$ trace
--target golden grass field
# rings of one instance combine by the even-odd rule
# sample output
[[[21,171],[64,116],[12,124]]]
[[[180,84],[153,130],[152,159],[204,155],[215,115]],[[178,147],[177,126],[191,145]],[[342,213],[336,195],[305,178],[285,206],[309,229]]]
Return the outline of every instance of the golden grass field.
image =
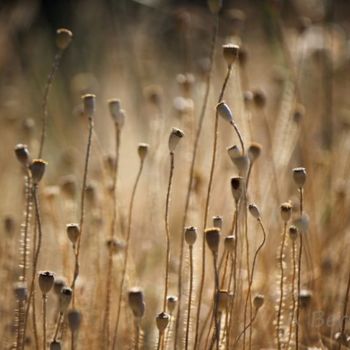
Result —
[[[350,348],[349,308],[350,280],[349,184],[350,164],[350,106],[348,96],[350,72],[350,5],[346,0],[224,1],[215,0],[186,2],[118,0],[62,2],[17,1],[0,3],[0,158],[1,214],[0,267],[0,349],[94,349],[110,350],[125,349],[209,349],[344,350]]]

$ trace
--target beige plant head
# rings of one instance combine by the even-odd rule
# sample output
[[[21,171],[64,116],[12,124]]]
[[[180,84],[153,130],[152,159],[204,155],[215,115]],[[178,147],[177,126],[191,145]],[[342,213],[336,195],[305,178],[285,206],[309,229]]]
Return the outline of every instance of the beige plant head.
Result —
[[[251,163],[255,162],[260,156],[261,154],[262,147],[260,144],[256,143],[253,143],[249,146],[248,151],[248,156],[250,160]]]
[[[138,146],[138,154],[140,158],[141,162],[142,161],[146,158],[148,152],[149,146],[148,144],[144,143],[140,143]]]
[[[168,296],[167,299],[167,309],[170,314],[171,315],[175,309],[177,305],[178,299],[177,297],[172,295],[173,296]]]
[[[240,199],[242,195],[244,192],[244,186],[245,186],[243,177],[232,177],[230,181],[231,183],[231,188],[232,194],[236,202],[237,203]]]
[[[230,296],[227,290],[223,290],[223,289],[217,292],[218,311],[221,312],[221,313],[226,311],[229,305],[230,301]]]
[[[169,148],[169,150],[172,154],[175,151],[176,147],[181,139],[184,135],[184,132],[181,130],[177,128],[172,128],[169,138],[168,144]]]
[[[212,219],[213,223],[213,227],[215,227],[221,230],[223,226],[223,217],[221,216],[214,216]]]
[[[79,330],[81,323],[82,318],[81,313],[81,312],[76,309],[72,309],[67,312],[67,316],[69,328],[72,333],[73,333]]]
[[[62,349],[61,344],[59,341],[55,340],[53,340],[50,344],[50,350],[60,350]]]
[[[54,293],[59,296],[62,288],[66,286],[67,284],[66,280],[62,277],[55,277],[53,288],[54,289]]]
[[[39,279],[38,277],[39,282],[39,286],[42,293],[42,294],[46,294],[50,291],[53,286],[54,282],[54,275],[52,272],[48,271],[42,271],[44,272],[39,272]]]
[[[60,28],[56,30],[56,46],[61,50],[65,50],[70,44],[72,40],[73,36],[72,32],[69,30],[64,28]]]
[[[261,308],[263,306],[264,302],[264,295],[260,294],[257,294],[254,298],[253,302],[254,306],[256,309],[257,310]]]
[[[312,300],[312,293],[310,290],[306,289],[301,289],[299,295],[299,303],[301,308],[306,308],[311,305],[310,304]]]
[[[297,167],[292,170],[293,174],[293,178],[295,183],[298,187],[298,188],[302,188],[304,185],[306,181],[307,176],[306,169],[302,167]]]
[[[96,107],[96,96],[93,94],[86,94],[82,96],[84,111],[84,116],[85,114],[88,118],[92,118],[95,113]]]
[[[158,329],[161,335],[162,334],[163,334],[169,323],[170,319],[170,315],[165,312],[160,312],[156,317],[156,324]]]
[[[62,177],[60,181],[60,188],[63,194],[69,198],[70,199],[74,199],[76,195],[77,191],[77,186],[76,179],[74,175],[68,175],[63,177]]]
[[[218,228],[214,227],[212,228],[207,228],[205,231],[205,236],[207,244],[209,248],[213,254],[217,254],[219,249],[220,237],[220,231]]]
[[[229,156],[233,163],[235,163],[235,159],[241,156],[242,154],[240,149],[237,145],[233,145],[229,147],[228,146],[227,151]]]
[[[288,222],[290,220],[292,212],[292,205],[288,202],[284,202],[286,203],[282,203],[280,208],[281,210],[281,215],[282,219],[284,222]]]
[[[225,59],[228,66],[231,66],[238,58],[240,50],[240,48],[238,45],[230,43],[231,44],[226,44],[222,46],[224,59]]]
[[[223,101],[221,101],[221,102],[217,104],[216,109],[218,114],[225,120],[230,123],[234,122],[233,121],[233,117],[232,112],[227,104]]]
[[[253,91],[253,101],[257,109],[262,109],[265,107],[266,103],[266,96],[264,92],[260,89],[257,89]]]
[[[69,239],[73,245],[76,243],[80,235],[80,229],[79,224],[75,223],[71,223],[66,225],[66,231]]]
[[[14,291],[16,298],[16,300],[23,301],[24,301],[27,299],[28,293],[28,289],[26,285],[27,284],[22,281],[20,282],[15,283],[14,287]]]
[[[145,306],[144,297],[143,291],[140,289],[135,287],[135,288],[130,289],[128,292],[128,302],[131,309],[135,318],[142,318],[144,314],[145,310]]]
[[[15,154],[17,158],[17,159],[23,166],[27,167],[30,163],[30,154],[27,145],[23,144],[17,144],[15,147]]]
[[[118,127],[120,129],[122,128],[125,122],[125,113],[123,109],[121,109],[121,105],[120,100],[116,99],[111,99],[108,101],[109,111],[112,119]]]
[[[259,209],[256,204],[249,204],[248,209],[250,213],[255,219],[259,219],[261,218]]]
[[[38,185],[42,178],[45,172],[46,168],[47,162],[41,159],[34,159],[30,165],[30,170],[32,178],[33,184]]]
[[[228,235],[230,236],[226,236],[224,240],[224,246],[227,252],[232,253],[233,253],[235,248],[235,244],[236,240],[234,235]]]
[[[223,0],[207,0],[208,7],[212,14],[213,14],[217,15],[220,11],[222,7]]]
[[[60,313],[64,313],[67,309],[71,301],[73,293],[72,289],[68,287],[63,287],[60,292],[59,305],[59,307]]]
[[[185,228],[185,239],[186,243],[190,246],[193,246],[197,238],[197,228],[193,226],[190,226]]]
[[[289,236],[292,241],[296,241],[296,240],[298,237],[298,230],[296,226],[292,225],[289,228],[288,232]]]

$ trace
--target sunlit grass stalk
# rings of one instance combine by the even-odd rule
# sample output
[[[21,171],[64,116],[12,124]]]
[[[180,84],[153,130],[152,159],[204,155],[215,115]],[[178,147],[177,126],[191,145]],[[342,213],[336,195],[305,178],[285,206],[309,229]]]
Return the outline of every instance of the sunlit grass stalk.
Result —
[[[190,275],[189,288],[189,292],[187,309],[187,313],[186,332],[185,345],[185,349],[188,350],[189,344],[189,333],[190,329],[191,311],[191,306],[193,287],[193,247],[189,245],[189,249],[190,269]]]
[[[207,108],[211,84],[213,65],[215,53],[215,49],[217,38],[218,26],[219,22],[218,15],[215,16],[215,21],[210,48],[210,64],[209,71],[206,76],[205,85],[205,92],[202,105],[195,137],[190,168],[189,175],[189,180],[187,189],[186,196],[184,211],[181,228],[184,235],[184,228],[186,225],[193,181],[194,176],[195,164],[197,156],[198,150],[199,141]],[[176,349],[178,340],[180,322],[182,299],[182,277],[184,249],[184,238],[183,235],[180,241],[180,260],[178,272],[178,306],[175,329],[174,349]]]

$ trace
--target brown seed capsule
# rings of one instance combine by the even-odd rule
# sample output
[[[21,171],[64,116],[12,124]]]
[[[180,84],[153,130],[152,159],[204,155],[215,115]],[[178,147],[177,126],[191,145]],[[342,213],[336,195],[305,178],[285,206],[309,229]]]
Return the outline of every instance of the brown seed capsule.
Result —
[[[236,158],[241,156],[242,155],[241,151],[237,145],[233,145],[227,148],[227,150],[228,154],[234,164]]]
[[[57,29],[56,34],[56,45],[59,49],[64,50],[69,46],[72,40],[73,35],[71,31],[67,29],[63,28],[59,28],[61,29]]]
[[[221,216],[214,216],[212,219],[213,222],[213,226],[221,230],[223,225],[223,217]]]
[[[251,215],[256,219],[260,219],[260,213],[258,207],[254,204],[249,204],[248,208]]]
[[[292,225],[292,226],[289,227],[289,231],[288,231],[290,239],[293,241],[295,241],[298,237],[298,231],[297,227],[296,227]]]
[[[224,246],[226,250],[230,253],[233,253],[235,248],[235,236],[233,235],[229,235],[231,236],[226,236],[224,240]]]
[[[76,179],[74,175],[67,175],[62,178],[60,182],[60,185],[62,193],[71,199],[74,199],[77,191],[77,188]]]
[[[59,341],[55,340],[51,342],[50,345],[50,350],[60,350],[62,349],[61,344]]]
[[[66,231],[69,239],[73,245],[76,243],[80,235],[80,229],[79,225],[75,223],[71,223],[71,224],[66,225]]]
[[[301,167],[297,167],[299,168],[295,168],[291,171],[293,171],[293,177],[295,184],[299,187],[297,188],[302,188],[304,185],[306,181],[306,178],[307,174],[305,168]]]
[[[212,14],[218,14],[220,11],[222,7],[222,4],[223,0],[207,0],[208,5],[209,9],[210,10]]]
[[[281,215],[282,219],[284,222],[288,222],[290,220],[292,212],[292,205],[288,202],[284,203],[282,203],[280,209],[281,207]]]
[[[5,216],[3,220],[3,224],[5,232],[10,235],[15,233],[16,224],[15,219],[11,216]]]
[[[197,238],[197,228],[192,226],[190,227],[186,227],[185,230],[185,239],[186,243],[190,246],[193,246]]]
[[[33,183],[36,185],[40,182],[45,172],[47,162],[41,159],[34,159],[31,164],[30,167]]]
[[[19,282],[15,284],[14,288],[14,292],[17,300],[21,301],[25,301],[27,298],[28,294],[28,290],[26,284],[23,282]]]
[[[172,314],[176,307],[178,298],[175,296],[168,296],[167,299],[167,310],[168,310],[170,314]]]
[[[226,103],[222,101],[223,102],[218,103],[216,107],[217,113],[225,120],[230,123],[234,122],[233,121],[233,117],[232,112],[229,107]]]
[[[125,112],[121,109],[121,105],[119,100],[117,99],[112,99],[108,101],[109,111],[111,116],[113,120],[120,129],[124,124],[125,120]]]
[[[231,178],[231,190],[234,198],[236,202],[238,202],[242,195],[244,190],[244,179],[241,177],[235,177]]]
[[[347,338],[346,334],[345,334],[341,332],[337,332],[334,336],[334,338],[338,343],[343,345],[346,346],[347,346]]]
[[[257,143],[253,143],[249,146],[248,151],[248,156],[250,160],[251,163],[255,162],[260,156],[262,147],[261,146],[261,145]]]
[[[24,166],[28,166],[30,162],[30,156],[29,151],[27,145],[21,144],[17,144],[15,147],[15,154],[17,158],[18,161]]]
[[[44,271],[39,273],[39,286],[41,290],[42,294],[46,294],[50,291],[53,286],[54,282],[54,275],[53,273],[48,271]]]
[[[56,295],[60,295],[61,289],[66,286],[66,282],[64,278],[62,277],[56,277],[54,280],[54,286],[53,284],[54,291]]]
[[[229,305],[230,297],[230,296],[227,290],[219,290],[217,293],[218,311],[222,313],[223,311],[224,313]]]
[[[264,295],[259,294],[255,296],[253,302],[255,308],[258,309],[262,307],[264,303]]]
[[[60,292],[59,306],[60,312],[60,313],[64,313],[67,309],[71,301],[73,293],[72,289],[68,287],[63,287]]]
[[[217,254],[218,253],[220,238],[220,231],[219,229],[214,227],[215,228],[209,228],[205,230],[205,236],[207,244],[209,248],[212,252],[213,254]]]
[[[161,334],[163,334],[168,325],[170,320],[170,315],[165,312],[160,312],[156,317],[156,324],[158,329]]]
[[[87,117],[92,118],[95,113],[96,105],[96,96],[93,94],[86,94],[82,96],[84,111],[84,113]]]
[[[310,290],[302,289],[300,292],[299,296],[299,300],[300,306],[301,308],[305,308],[309,306],[312,298],[312,292]]]
[[[71,332],[73,333],[79,330],[81,323],[81,314],[78,310],[74,309],[70,309],[67,314],[68,324]]]
[[[226,44],[222,46],[223,50],[223,54],[224,58],[225,59],[228,66],[231,66],[237,59],[239,55],[240,49],[238,45],[232,44]]]
[[[140,158],[141,162],[142,161],[146,158],[147,152],[148,154],[149,145],[145,143],[140,143],[138,146],[138,154]]]
[[[260,109],[264,108],[266,104],[266,97],[265,93],[261,90],[259,89],[257,89],[253,91],[253,100],[256,107]]]
[[[177,128],[172,128],[169,138],[168,144],[169,148],[169,150],[172,154],[174,152],[176,147],[180,140],[184,135],[183,131]]]
[[[131,309],[135,318],[142,318],[144,314],[145,310],[145,305],[143,291],[138,288],[133,288],[129,290],[128,295],[128,302]]]

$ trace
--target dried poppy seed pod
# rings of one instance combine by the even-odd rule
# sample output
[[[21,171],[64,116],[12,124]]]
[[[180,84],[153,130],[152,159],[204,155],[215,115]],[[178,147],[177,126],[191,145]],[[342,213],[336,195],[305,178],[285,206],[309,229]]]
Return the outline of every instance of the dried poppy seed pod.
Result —
[[[224,246],[227,251],[231,253],[233,253],[235,248],[235,236],[233,235],[229,235],[231,236],[226,236],[224,240]]]
[[[169,148],[169,150],[172,154],[174,152],[176,147],[180,140],[184,135],[183,131],[177,128],[172,128],[169,138],[168,144]]]
[[[93,94],[86,94],[82,96],[84,110],[84,114],[89,118],[92,118],[95,113],[96,107],[96,96]]]
[[[221,216],[214,216],[212,219],[213,222],[213,226],[221,230],[223,225],[223,217]]]
[[[290,226],[288,231],[290,239],[293,241],[295,241],[297,239],[298,235],[298,231],[297,226],[296,228],[293,224],[292,226]]]
[[[70,44],[72,40],[73,35],[71,31],[67,29],[63,28],[61,28],[56,30],[56,46],[61,50],[65,50]]]
[[[185,230],[185,239],[186,243],[190,246],[193,246],[197,238],[197,228],[193,226],[189,227],[186,227]]]
[[[142,161],[146,158],[148,152],[149,146],[148,144],[144,143],[140,143],[138,146],[138,154],[140,158],[141,162]]]
[[[76,243],[80,235],[80,228],[78,224],[74,223],[71,223],[66,225],[66,231],[69,239],[73,245]]]
[[[116,99],[112,99],[108,101],[109,111],[111,116],[113,120],[120,129],[124,124],[125,120],[125,113],[121,108],[120,100]]]
[[[231,190],[234,198],[236,202],[238,202],[242,195],[244,190],[244,179],[241,177],[235,177],[231,178]]]
[[[234,122],[233,121],[233,117],[232,112],[229,107],[226,103],[222,101],[223,102],[218,103],[216,107],[216,109],[219,115],[225,120],[230,123]]]
[[[302,289],[300,292],[299,297],[299,301],[301,309],[302,308],[306,308],[310,305],[312,297],[312,293],[311,291],[306,289]]]
[[[264,302],[264,295],[259,294],[255,296],[253,302],[254,306],[257,310],[263,306]]]
[[[239,53],[240,49],[238,45],[232,44],[226,44],[222,46],[224,59],[225,59],[228,66],[230,66],[237,60]]]
[[[292,212],[292,205],[288,202],[284,203],[282,203],[280,208],[281,210],[281,215],[282,219],[284,222],[288,222],[290,220]]]
[[[226,311],[227,307],[229,306],[230,296],[227,290],[219,290],[217,293],[217,299],[218,307],[218,311],[222,313],[222,312]]]
[[[293,171],[293,177],[295,184],[299,187],[297,188],[302,188],[304,185],[306,181],[306,178],[307,174],[305,168],[301,167],[297,167],[299,168],[295,168],[291,171]]]
[[[67,314],[68,324],[71,332],[73,333],[79,330],[81,323],[81,314],[78,310],[74,309],[70,309]]]
[[[32,176],[33,184],[36,185],[40,182],[45,172],[46,167],[47,163],[44,160],[40,159],[34,159],[31,164],[30,167],[30,171]]]
[[[236,158],[241,156],[242,155],[241,151],[237,145],[233,145],[227,148],[227,150],[228,154],[234,164]]]
[[[260,157],[262,148],[260,144],[256,143],[253,143],[249,146],[248,151],[248,156],[250,160],[251,163],[255,162],[259,157]]]
[[[53,286],[54,282],[54,275],[53,273],[48,271],[44,271],[39,273],[39,286],[42,293],[42,294],[46,294],[50,291]]]
[[[341,332],[337,332],[336,334],[335,332],[334,338],[338,343],[343,345],[346,346],[347,346],[347,342],[348,342],[346,334],[345,334]]]
[[[14,151],[18,161],[24,166],[28,166],[28,165],[30,161],[30,156],[29,151],[27,145],[23,144],[17,144],[15,147]]]
[[[256,219],[260,219],[261,215],[260,217],[260,212],[256,204],[249,204],[248,208],[251,215]]]
[[[168,296],[167,299],[167,310],[168,310],[171,315],[175,309],[177,305],[177,300],[179,299],[175,296]]]
[[[66,282],[64,278],[62,277],[56,277],[54,280],[54,284],[53,286],[55,294],[58,295],[60,294],[62,288],[66,286]]]
[[[168,325],[170,320],[170,315],[165,312],[160,312],[156,317],[156,324],[158,329],[161,335],[162,334],[163,334]]]
[[[59,341],[55,340],[53,340],[50,344],[50,350],[59,350],[63,349],[61,347],[61,343]]]
[[[23,282],[19,282],[15,284],[14,288],[14,292],[17,300],[21,301],[25,301],[27,298],[28,294],[28,290],[26,284]]]
[[[133,288],[129,290],[128,295],[128,302],[131,309],[135,318],[142,318],[144,314],[145,310],[144,296],[142,290],[141,290],[137,288]]]
[[[71,301],[73,293],[72,289],[68,287],[63,287],[60,292],[59,305],[60,313],[64,313],[67,309]]]
[[[220,11],[222,7],[222,0],[207,0],[208,7],[212,14],[218,14]]]
[[[220,231],[219,229],[214,227],[215,228],[209,228],[205,230],[205,236],[207,244],[209,248],[212,252],[213,254],[217,254],[218,253],[220,238]]]
[[[253,101],[256,107],[260,109],[264,108],[266,104],[266,96],[264,92],[262,90],[258,89],[254,91],[253,92]]]

